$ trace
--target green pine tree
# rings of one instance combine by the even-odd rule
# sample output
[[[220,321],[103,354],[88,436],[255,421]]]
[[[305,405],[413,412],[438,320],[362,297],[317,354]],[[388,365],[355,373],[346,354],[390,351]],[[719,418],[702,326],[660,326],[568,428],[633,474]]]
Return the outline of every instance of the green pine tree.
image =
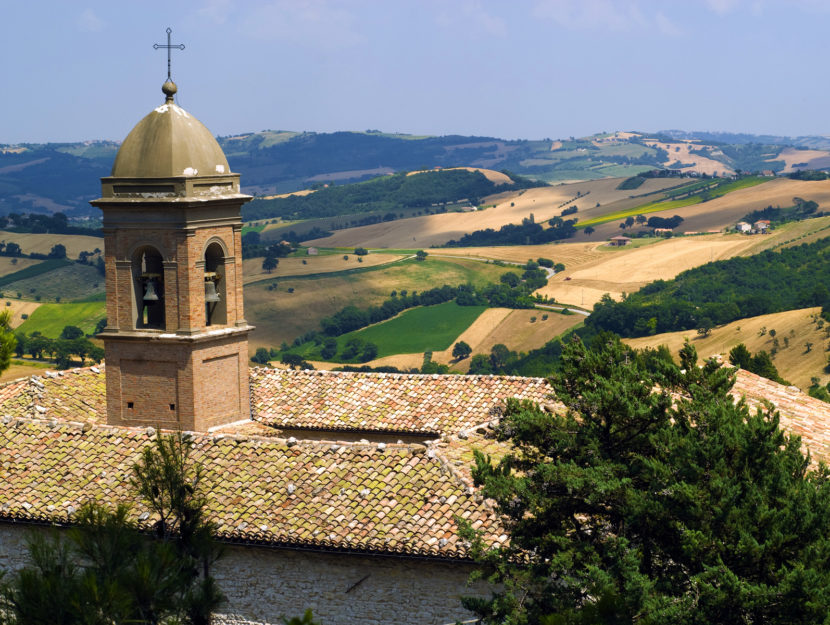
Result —
[[[578,341],[564,347],[561,370],[551,381],[557,397],[568,409],[553,415],[528,402],[510,401],[496,435],[515,449],[497,463],[477,452],[474,478],[502,514],[511,539],[509,546],[488,550],[477,533],[465,526],[461,534],[471,541],[481,576],[497,585],[491,599],[465,598],[464,604],[490,624],[592,624],[821,623],[830,619],[830,548],[825,531],[830,512],[830,474],[825,467],[810,471],[798,438],[781,433],[776,412],[751,413],[743,402],[735,404],[728,393],[734,381],[733,371],[710,361],[699,368],[695,351],[687,342],[680,354],[680,367],[662,357],[642,359],[615,339],[603,338],[603,343],[591,351]]]

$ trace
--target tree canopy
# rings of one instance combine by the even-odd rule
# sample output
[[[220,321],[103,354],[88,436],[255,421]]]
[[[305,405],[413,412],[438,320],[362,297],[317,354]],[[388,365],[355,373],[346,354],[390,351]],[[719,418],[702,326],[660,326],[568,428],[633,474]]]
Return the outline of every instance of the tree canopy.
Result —
[[[780,431],[778,414],[770,409],[751,413],[744,402],[734,403],[728,392],[734,381],[732,370],[709,361],[699,368],[695,351],[688,343],[681,352],[681,369],[658,350],[645,355],[624,347],[617,338],[603,335],[592,350],[577,340],[564,347],[561,370],[551,381],[557,397],[567,409],[552,414],[529,402],[510,401],[496,432],[497,439],[512,442],[512,451],[497,463],[477,452],[473,477],[503,516],[510,539],[509,546],[489,550],[469,526],[461,531],[472,543],[483,576],[497,585],[491,599],[465,598],[465,605],[490,623],[508,624],[681,623],[821,623],[830,616],[830,566],[826,525],[830,509],[830,475],[823,465],[813,471],[796,438]]]
[[[644,336],[649,334],[695,329],[702,318],[709,318],[716,326],[739,319],[788,310],[830,304],[830,292],[825,285],[830,281],[830,265],[827,261],[830,253],[830,237],[818,241],[776,251],[765,251],[757,255],[713,262],[680,273],[673,280],[656,280],[617,303],[607,296],[596,304],[586,324],[601,330],[611,331],[626,337]]]

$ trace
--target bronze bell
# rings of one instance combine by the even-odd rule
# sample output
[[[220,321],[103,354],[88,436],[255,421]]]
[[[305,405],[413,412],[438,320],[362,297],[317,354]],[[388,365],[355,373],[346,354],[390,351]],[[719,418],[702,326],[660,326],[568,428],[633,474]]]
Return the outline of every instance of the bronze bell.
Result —
[[[216,284],[214,280],[210,279],[205,281],[205,303],[215,303],[220,301],[220,297],[216,290]]]
[[[151,279],[146,281],[145,292],[143,297],[143,301],[158,301],[159,298],[156,292],[156,281]]]

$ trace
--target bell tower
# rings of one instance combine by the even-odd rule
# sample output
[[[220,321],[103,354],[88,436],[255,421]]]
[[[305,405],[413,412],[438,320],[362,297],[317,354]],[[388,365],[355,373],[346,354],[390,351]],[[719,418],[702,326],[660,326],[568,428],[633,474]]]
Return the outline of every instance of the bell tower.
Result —
[[[240,193],[239,175],[231,172],[222,150],[208,129],[173,101],[177,88],[169,78],[162,88],[166,100],[142,119],[122,142],[109,177],[102,178],[102,197],[90,203],[102,210],[105,241],[107,327],[99,336],[105,343],[108,424],[150,426],[199,431],[250,417],[247,334],[251,329],[243,315],[240,207],[251,198]]]

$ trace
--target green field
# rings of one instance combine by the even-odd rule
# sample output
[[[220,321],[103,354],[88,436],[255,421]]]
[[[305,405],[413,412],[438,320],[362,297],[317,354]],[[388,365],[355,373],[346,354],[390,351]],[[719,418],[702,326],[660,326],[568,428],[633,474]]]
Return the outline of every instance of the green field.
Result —
[[[244,225],[241,232],[241,236],[245,236],[247,234],[251,232],[255,232],[260,233],[264,230],[267,224],[265,223],[261,223],[257,225]]]
[[[16,329],[28,335],[38,330],[42,335],[52,338],[58,338],[64,327],[68,325],[79,326],[87,335],[93,332],[99,320],[105,317],[105,304],[101,302],[91,302],[87,303],[45,304],[36,309],[26,321]]]
[[[427,351],[440,351],[449,348],[457,337],[472,324],[486,308],[485,306],[460,306],[453,301],[441,304],[410,309],[391,319],[360,330],[348,333],[337,337],[339,354],[346,342],[353,338],[376,344],[379,348],[378,357],[407,353],[421,353]],[[308,343],[294,353],[301,353],[305,359],[320,360],[320,346]],[[338,356],[331,360],[339,361]]]
[[[576,224],[575,228],[583,228],[642,214],[671,210],[697,204],[703,201],[716,198],[737,190],[750,187],[770,181],[771,178],[750,176],[734,181],[725,181],[713,189],[694,194],[685,198],[674,200],[659,200],[646,203],[636,207],[622,210],[595,217]],[[677,194],[679,190],[673,190],[666,194]]]
[[[447,284],[455,286],[469,282],[478,287],[491,283],[498,283],[501,275],[512,269],[473,260],[429,256],[424,262],[409,260],[381,266],[373,270],[350,274],[324,275],[311,279],[299,277],[269,279],[245,285],[245,316],[256,328],[248,339],[252,351],[257,347],[277,347],[284,341],[290,343],[297,337],[311,330],[320,330],[320,319],[331,315],[348,305],[364,308],[380,304],[389,297],[393,290],[421,291]]]

